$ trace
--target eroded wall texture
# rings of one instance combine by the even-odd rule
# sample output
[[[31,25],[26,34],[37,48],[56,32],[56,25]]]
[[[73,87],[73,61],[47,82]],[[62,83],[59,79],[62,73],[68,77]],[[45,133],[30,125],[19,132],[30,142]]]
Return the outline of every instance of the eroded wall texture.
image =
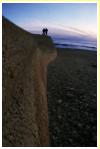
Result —
[[[3,82],[2,86],[3,90],[2,107],[2,146],[15,146],[17,147],[22,146],[28,147],[26,146],[49,146],[49,141],[48,118],[47,96],[46,92],[47,80],[47,64],[55,58],[57,54],[52,42],[51,38],[46,36],[40,35],[34,35],[27,32],[18,27],[3,17],[2,22],[2,30],[3,28],[2,39],[3,43],[2,44],[2,70]]]

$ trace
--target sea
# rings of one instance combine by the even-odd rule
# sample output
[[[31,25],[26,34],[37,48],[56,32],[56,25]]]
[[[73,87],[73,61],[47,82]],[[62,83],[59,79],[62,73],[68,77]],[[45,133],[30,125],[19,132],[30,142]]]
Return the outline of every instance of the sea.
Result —
[[[49,34],[49,35],[52,39],[55,46],[55,47],[59,48],[63,48],[76,49],[86,50],[97,51],[97,40],[96,36],[95,38],[85,35],[84,36],[82,35],[76,34],[70,35],[71,34],[66,35],[58,34],[52,33],[54,34]],[[41,34],[41,31],[30,31],[28,32],[39,34]]]
[[[64,48],[77,49],[86,50],[97,51],[97,40],[95,38],[83,37],[78,37],[66,36],[64,37],[60,36],[62,37],[58,36],[52,36],[53,41],[55,45],[55,47],[60,48]]]

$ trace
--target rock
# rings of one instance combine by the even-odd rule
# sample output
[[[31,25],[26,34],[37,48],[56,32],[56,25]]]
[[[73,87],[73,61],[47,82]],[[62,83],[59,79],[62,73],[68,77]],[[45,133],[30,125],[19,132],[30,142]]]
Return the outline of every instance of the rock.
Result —
[[[58,119],[60,119],[61,121],[62,117],[61,115],[60,115],[58,115]]]
[[[66,103],[64,104],[66,108],[70,106],[68,105],[70,104]]]
[[[62,103],[62,99],[58,99],[58,102],[59,104]]]
[[[80,127],[81,129],[82,125],[81,123],[80,123],[78,123],[78,127]]]
[[[71,98],[75,96],[71,93],[67,93],[67,96]]]

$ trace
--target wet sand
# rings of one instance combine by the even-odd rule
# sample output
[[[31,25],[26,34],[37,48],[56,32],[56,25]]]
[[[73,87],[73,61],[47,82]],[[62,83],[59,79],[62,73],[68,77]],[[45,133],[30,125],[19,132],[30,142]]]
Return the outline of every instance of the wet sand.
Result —
[[[96,147],[97,145],[97,140],[96,136],[97,126],[97,53],[92,51],[68,49],[57,49],[58,54],[55,60],[49,64],[48,69],[48,83],[47,87],[48,93],[47,92],[48,96],[49,118],[49,128],[50,132],[51,146],[62,147],[66,146],[67,147]]]

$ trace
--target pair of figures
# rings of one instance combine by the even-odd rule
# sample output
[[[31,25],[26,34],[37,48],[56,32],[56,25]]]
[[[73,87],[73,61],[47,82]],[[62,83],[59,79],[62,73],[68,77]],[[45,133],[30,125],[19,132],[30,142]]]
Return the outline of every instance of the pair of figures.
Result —
[[[47,28],[43,28],[42,33],[43,35],[47,35],[48,31],[48,29]]]

